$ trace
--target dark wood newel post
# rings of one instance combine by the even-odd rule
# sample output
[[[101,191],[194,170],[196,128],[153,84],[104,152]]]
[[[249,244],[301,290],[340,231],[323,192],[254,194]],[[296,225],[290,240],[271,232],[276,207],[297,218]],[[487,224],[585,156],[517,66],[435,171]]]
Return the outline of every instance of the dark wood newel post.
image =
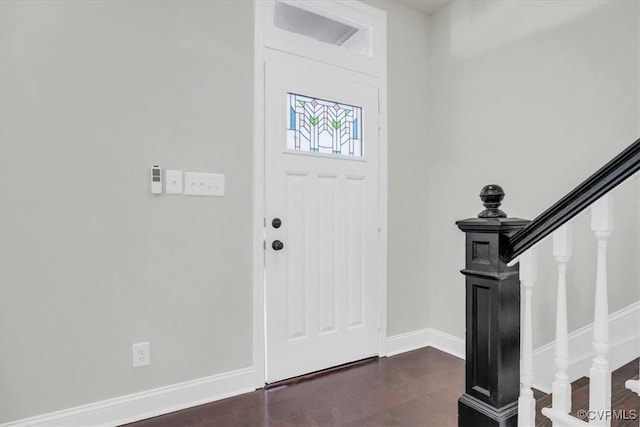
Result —
[[[518,264],[508,268],[509,236],[525,226],[529,221],[515,218],[509,218],[499,208],[504,197],[504,190],[499,185],[488,185],[482,189],[480,196],[486,209],[476,217],[456,222],[459,228],[466,233],[466,265],[462,272],[466,277],[466,369],[465,392],[458,400],[458,426],[517,426],[517,403],[519,392],[520,326],[520,293]]]

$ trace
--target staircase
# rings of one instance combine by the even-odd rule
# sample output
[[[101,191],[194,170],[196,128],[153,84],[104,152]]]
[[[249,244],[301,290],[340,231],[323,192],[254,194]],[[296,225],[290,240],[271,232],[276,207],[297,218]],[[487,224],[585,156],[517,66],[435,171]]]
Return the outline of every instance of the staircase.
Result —
[[[612,372],[612,385],[611,396],[612,414],[611,427],[637,427],[640,422],[640,396],[625,387],[625,382],[630,379],[639,379],[639,358]],[[571,384],[572,391],[571,396],[572,406],[571,415],[579,419],[586,419],[589,408],[589,381],[588,377],[582,377]],[[541,408],[550,407],[552,403],[552,395],[533,390],[536,401],[535,427],[552,427],[552,421],[541,413]]]
[[[637,401],[640,389],[637,360],[618,369],[615,376],[612,370],[628,360],[618,360],[613,367],[610,352],[607,256],[609,242],[614,230],[613,198],[609,193],[626,180],[640,171],[640,138],[561,199],[531,221],[507,216],[500,208],[505,195],[500,185],[486,185],[479,194],[485,209],[476,217],[455,222],[465,234],[466,249],[465,268],[461,271],[466,277],[465,392],[458,401],[458,426],[532,427],[547,422],[555,427],[584,426],[640,425]],[[571,358],[569,340],[567,287],[576,283],[567,282],[567,270],[573,254],[573,219],[584,212],[589,214],[596,252],[596,275],[590,285],[580,284],[583,293],[594,300],[591,365],[587,376],[571,383]],[[533,342],[533,295],[538,276],[538,251],[541,241],[552,239],[552,255],[556,262],[555,371],[550,396],[537,399],[532,386],[535,380]],[[636,405],[626,412],[619,412],[617,405]]]

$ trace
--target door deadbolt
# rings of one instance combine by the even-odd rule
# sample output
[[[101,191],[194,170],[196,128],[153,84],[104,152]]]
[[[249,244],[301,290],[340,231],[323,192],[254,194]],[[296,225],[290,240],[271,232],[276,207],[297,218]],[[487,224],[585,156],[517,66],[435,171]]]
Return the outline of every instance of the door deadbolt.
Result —
[[[272,220],[272,224],[273,228],[279,228],[281,226],[282,222],[279,218],[275,218]]]

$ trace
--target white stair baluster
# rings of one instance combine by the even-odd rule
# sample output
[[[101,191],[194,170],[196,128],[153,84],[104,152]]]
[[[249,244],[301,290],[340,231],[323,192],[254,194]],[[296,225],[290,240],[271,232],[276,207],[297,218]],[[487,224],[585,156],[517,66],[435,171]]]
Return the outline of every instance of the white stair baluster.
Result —
[[[556,337],[555,358],[556,370],[552,387],[552,408],[562,413],[569,413],[571,410],[571,386],[568,375],[569,357],[568,327],[567,312],[566,281],[567,265],[572,253],[572,236],[570,224],[566,224],[553,233],[553,254],[557,262],[558,274],[558,284],[556,324]]]
[[[530,249],[521,255],[519,260],[520,264],[519,272],[523,298],[523,319],[521,335],[521,369],[520,376],[521,380],[520,395],[518,401],[518,426],[523,427],[531,427],[535,426],[536,404],[531,387],[534,379],[533,352],[533,343],[532,294],[537,278],[537,258],[536,247]]]
[[[630,390],[634,392],[640,396],[640,380],[630,380],[632,379],[625,381],[625,387]],[[640,366],[640,360],[639,362],[639,368]]]
[[[611,422],[610,416],[611,402],[611,371],[607,357],[609,346],[608,312],[607,277],[607,266],[606,257],[608,240],[613,229],[613,218],[612,199],[609,195],[605,195],[593,204],[591,208],[591,228],[597,240],[597,268],[596,275],[594,321],[593,346],[596,354],[590,371],[589,403],[591,412],[594,419],[589,423],[601,426],[609,426]]]

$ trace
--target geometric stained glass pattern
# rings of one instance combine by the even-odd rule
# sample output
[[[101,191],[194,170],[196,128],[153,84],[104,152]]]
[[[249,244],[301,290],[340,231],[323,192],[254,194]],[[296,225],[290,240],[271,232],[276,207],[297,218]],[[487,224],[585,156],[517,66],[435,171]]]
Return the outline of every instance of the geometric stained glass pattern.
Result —
[[[364,157],[362,134],[362,108],[358,107],[291,93],[288,93],[287,112],[287,149],[354,157]]]

